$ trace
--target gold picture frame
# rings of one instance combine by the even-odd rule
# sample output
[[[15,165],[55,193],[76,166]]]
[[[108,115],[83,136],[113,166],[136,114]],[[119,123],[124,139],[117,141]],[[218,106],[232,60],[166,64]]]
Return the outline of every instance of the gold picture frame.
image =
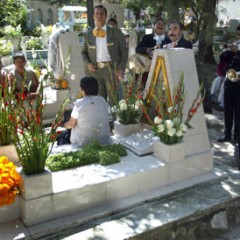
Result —
[[[167,72],[166,68],[165,59],[163,56],[157,56],[155,67],[152,79],[149,87],[148,92],[146,99],[147,106],[150,106],[152,100],[152,96],[154,93],[155,89],[157,85],[157,81],[161,80],[160,79],[159,75],[160,75],[162,71],[162,75],[163,81],[167,96],[168,102],[168,106],[172,106],[172,101],[171,92],[169,84]]]

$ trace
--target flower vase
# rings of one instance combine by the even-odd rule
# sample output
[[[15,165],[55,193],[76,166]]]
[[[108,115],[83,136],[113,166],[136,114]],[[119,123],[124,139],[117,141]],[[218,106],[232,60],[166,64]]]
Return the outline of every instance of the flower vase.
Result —
[[[118,121],[114,121],[114,134],[115,134],[119,136],[125,137],[131,135],[140,131],[141,129],[141,123],[129,124],[126,125],[122,124]]]
[[[14,50],[18,50],[19,48],[20,43],[21,39],[21,37],[9,37],[8,39],[12,42],[14,49]]]
[[[44,49],[48,48],[49,34],[44,34],[42,35],[42,39],[43,49]]]
[[[19,160],[17,152],[15,146],[12,144],[8,144],[10,145],[0,146],[0,156],[5,156],[10,160],[8,161],[14,162],[18,162]]]
[[[47,195],[52,194],[53,190],[52,189],[52,172],[47,169],[46,168],[44,172],[30,175],[26,175],[23,171],[22,169],[20,172],[21,177],[22,175],[22,180],[24,180],[20,182],[20,188],[21,196],[24,198],[22,199],[29,200],[35,198],[37,198],[43,195]]]
[[[12,56],[10,55],[6,55],[8,56],[3,56],[2,59],[3,66],[8,66],[12,64]]]
[[[184,160],[185,160],[185,142],[180,142],[175,144],[169,145],[166,144],[160,141],[154,141],[154,151],[153,155],[161,160],[166,161],[164,162],[171,163],[178,162]]]

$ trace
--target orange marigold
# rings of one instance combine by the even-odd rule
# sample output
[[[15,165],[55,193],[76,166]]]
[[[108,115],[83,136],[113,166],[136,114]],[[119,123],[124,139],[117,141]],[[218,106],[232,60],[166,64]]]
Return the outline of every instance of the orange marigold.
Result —
[[[62,85],[63,90],[64,89],[67,89],[68,87],[68,82],[65,80],[64,80],[61,85]]]
[[[16,171],[16,167],[13,162],[10,162],[6,156],[1,156],[0,159],[0,206],[11,204],[14,200],[15,197],[18,193],[19,183],[21,179],[20,174]]]

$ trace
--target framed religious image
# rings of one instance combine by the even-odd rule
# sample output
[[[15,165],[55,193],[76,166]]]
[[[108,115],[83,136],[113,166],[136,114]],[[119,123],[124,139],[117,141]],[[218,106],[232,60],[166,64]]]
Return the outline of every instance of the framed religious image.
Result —
[[[165,59],[163,56],[157,56],[155,63],[155,69],[154,67],[153,73],[148,80],[143,97],[146,103],[147,110],[149,114],[149,116],[153,118],[154,115],[155,117],[155,108],[154,104],[153,97],[160,99],[162,98],[163,101],[167,100],[167,103],[168,107],[172,106],[172,101],[171,92],[169,84],[167,72],[166,68]]]

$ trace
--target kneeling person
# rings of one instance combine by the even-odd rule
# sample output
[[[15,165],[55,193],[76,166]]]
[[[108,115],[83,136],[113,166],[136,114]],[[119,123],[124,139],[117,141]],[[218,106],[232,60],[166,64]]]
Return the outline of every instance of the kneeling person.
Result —
[[[98,93],[98,85],[97,80],[93,77],[83,77],[80,82],[80,94],[84,97],[75,101],[73,110],[69,121],[65,123],[64,127],[67,129],[71,129],[71,134],[70,139],[71,143],[77,144],[78,146],[82,146],[90,142],[95,139],[98,139],[101,144],[108,142],[110,135],[110,129],[108,117],[108,113],[109,105],[103,97],[97,95]]]

